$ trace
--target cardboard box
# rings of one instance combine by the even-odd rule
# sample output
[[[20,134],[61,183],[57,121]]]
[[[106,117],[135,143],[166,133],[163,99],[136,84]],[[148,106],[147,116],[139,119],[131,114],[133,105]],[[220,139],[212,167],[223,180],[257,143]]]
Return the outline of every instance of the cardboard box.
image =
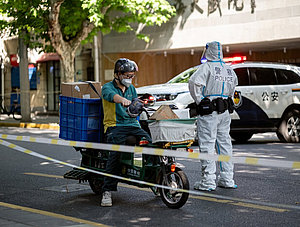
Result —
[[[161,106],[151,115],[149,119],[152,120],[160,120],[173,119],[177,119],[179,118],[172,110],[168,105],[163,105]]]
[[[87,82],[72,82],[68,83],[62,83],[61,86],[61,95],[64,96],[70,97],[87,99],[94,98],[99,98],[98,94],[97,94]],[[101,97],[101,83],[99,82],[89,81],[92,83],[99,94]]]

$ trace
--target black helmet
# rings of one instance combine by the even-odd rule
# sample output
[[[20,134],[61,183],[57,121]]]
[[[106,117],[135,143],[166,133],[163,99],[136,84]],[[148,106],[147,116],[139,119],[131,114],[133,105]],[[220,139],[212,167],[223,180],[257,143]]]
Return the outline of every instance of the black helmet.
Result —
[[[136,63],[135,62],[130,60],[126,58],[121,58],[116,61],[115,66],[114,73],[119,73],[124,74],[126,72],[134,72],[138,71],[138,67]]]

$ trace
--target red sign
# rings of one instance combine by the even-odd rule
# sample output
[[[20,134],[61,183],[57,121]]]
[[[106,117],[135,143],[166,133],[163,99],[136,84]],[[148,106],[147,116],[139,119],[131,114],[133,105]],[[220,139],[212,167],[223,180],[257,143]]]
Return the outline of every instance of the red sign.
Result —
[[[18,67],[19,65],[18,60],[18,56],[16,54],[12,54],[11,56],[10,54],[10,60],[11,66],[13,66]]]

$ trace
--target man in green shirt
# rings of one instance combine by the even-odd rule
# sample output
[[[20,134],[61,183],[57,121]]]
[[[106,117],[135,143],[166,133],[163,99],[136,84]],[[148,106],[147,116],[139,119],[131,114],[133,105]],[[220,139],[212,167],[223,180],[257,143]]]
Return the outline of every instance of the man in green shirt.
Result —
[[[112,144],[125,144],[128,136],[135,136],[139,140],[143,137],[151,143],[151,139],[147,132],[142,129],[136,118],[130,117],[126,111],[127,108],[137,96],[136,90],[132,83],[132,79],[138,70],[137,64],[135,62],[125,58],[120,58],[115,62],[114,79],[110,82],[106,83],[102,88],[102,98],[104,114],[103,125],[104,123],[105,139],[106,142]],[[102,195],[101,206],[112,206],[111,191],[117,191],[117,186],[118,180],[115,178],[105,177],[102,189],[103,193]],[[114,175],[119,175],[121,171],[119,163],[120,157],[120,152],[112,151],[109,155],[106,168],[106,171]]]

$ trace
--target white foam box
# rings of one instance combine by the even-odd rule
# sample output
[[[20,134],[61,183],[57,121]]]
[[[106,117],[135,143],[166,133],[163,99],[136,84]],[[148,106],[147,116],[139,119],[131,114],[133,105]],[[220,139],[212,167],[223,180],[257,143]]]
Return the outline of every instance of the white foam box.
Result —
[[[150,120],[148,122],[148,126],[151,134],[152,140],[153,143],[162,142],[182,142],[188,140],[195,140],[196,134],[196,120],[197,119],[194,118],[190,119],[180,119],[158,120],[160,121]]]
[[[185,109],[173,109],[172,111],[177,115],[179,119],[186,119],[190,118],[189,108]],[[140,120],[148,120],[147,116],[145,112],[142,112],[140,116]],[[156,111],[148,111],[148,113],[150,116]]]

